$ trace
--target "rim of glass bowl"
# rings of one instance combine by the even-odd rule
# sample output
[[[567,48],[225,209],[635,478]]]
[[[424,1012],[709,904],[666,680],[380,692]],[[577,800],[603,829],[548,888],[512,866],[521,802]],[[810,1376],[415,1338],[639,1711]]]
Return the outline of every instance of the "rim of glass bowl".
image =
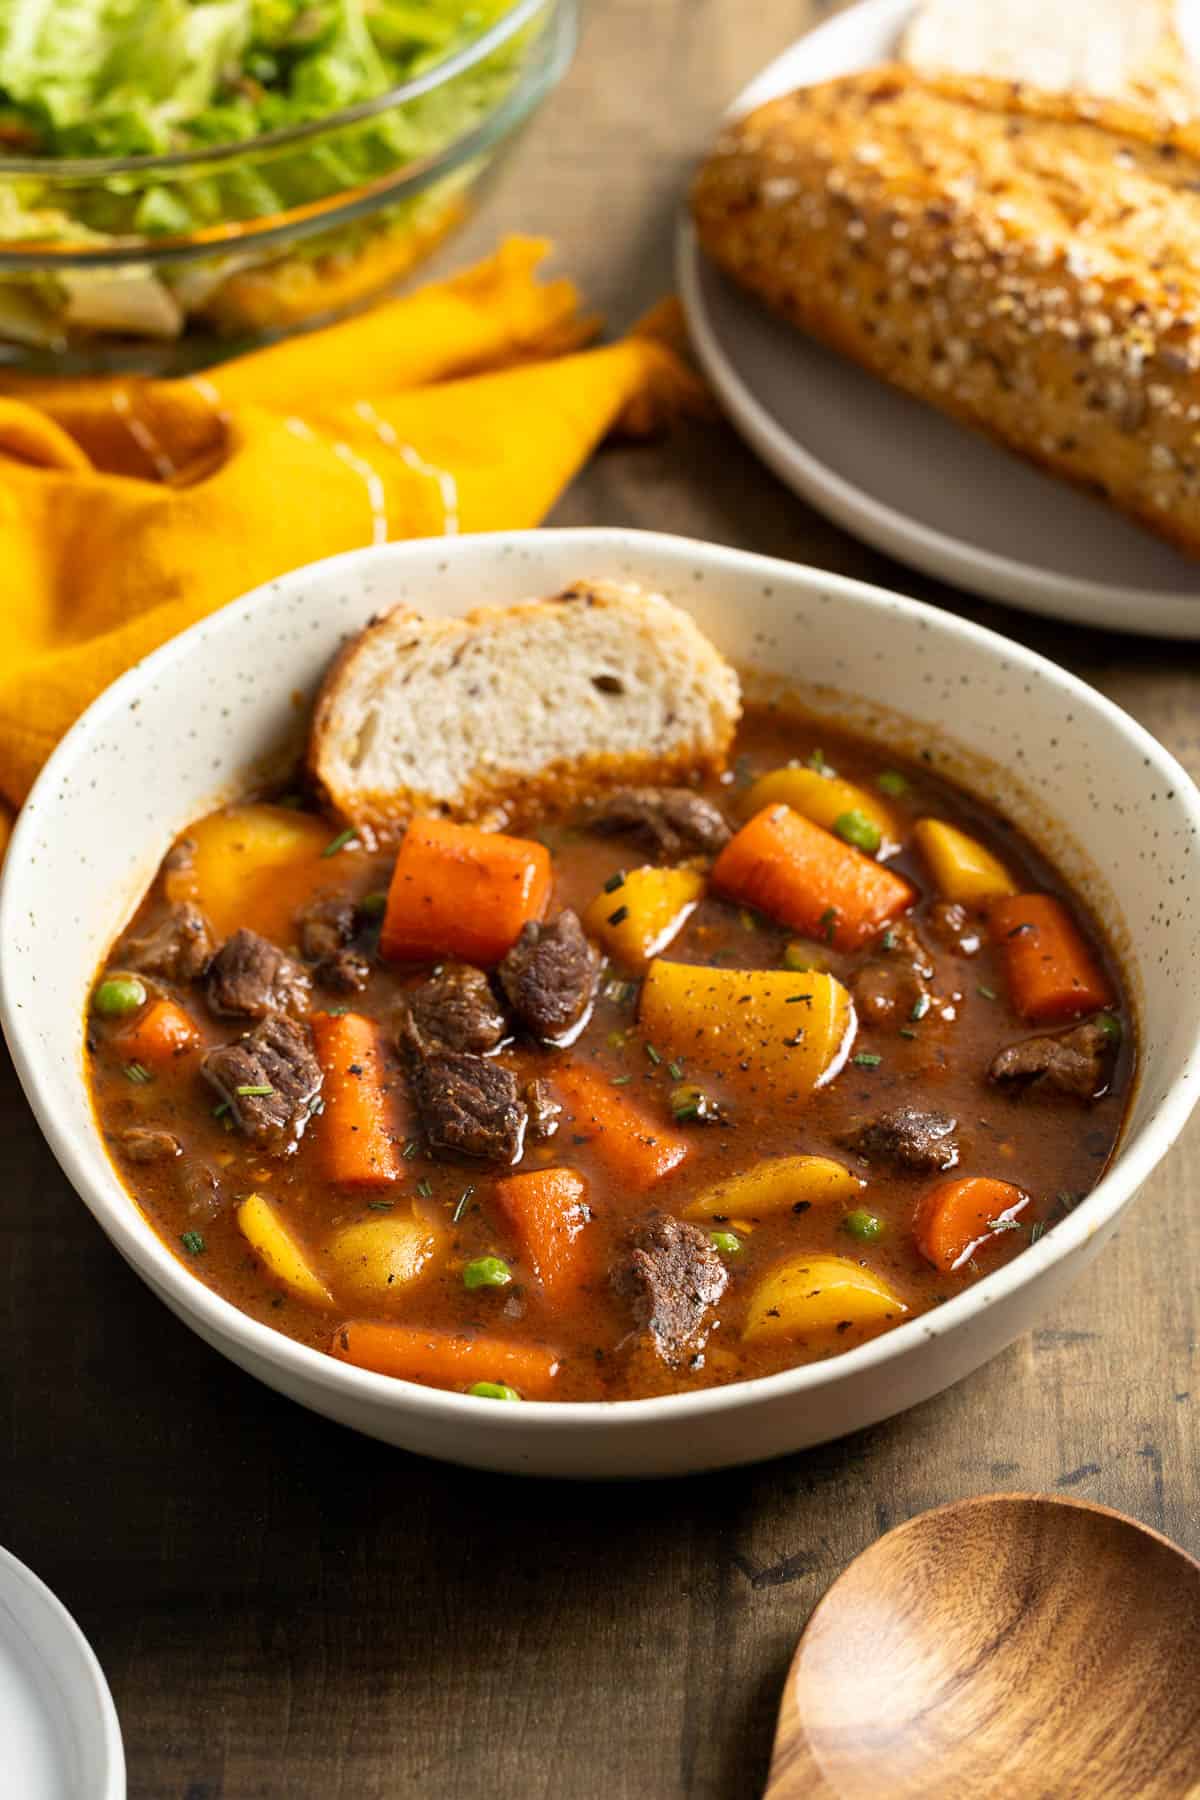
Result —
[[[0,271],[9,272],[118,265],[129,262],[183,262],[217,255],[232,245],[257,246],[304,236],[352,220],[389,199],[419,190],[491,147],[534,107],[563,72],[574,48],[577,0],[516,0],[503,17],[476,38],[410,80],[375,97],[316,120],[224,144],[154,156],[64,159],[0,157],[0,179],[36,179],[44,183],[98,181],[121,175],[203,169],[305,144],[377,116],[458,79],[543,14],[542,28],[510,91],[478,125],[423,158],[402,165],[371,182],[269,217],[259,229],[252,218],[205,229],[202,236],[159,239],[129,235],[83,249],[40,243],[23,248],[0,241]]]

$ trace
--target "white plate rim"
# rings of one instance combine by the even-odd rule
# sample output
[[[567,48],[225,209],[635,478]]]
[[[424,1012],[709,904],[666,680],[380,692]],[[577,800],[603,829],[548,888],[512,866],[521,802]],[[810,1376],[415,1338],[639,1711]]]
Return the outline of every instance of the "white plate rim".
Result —
[[[109,1686],[93,1649],[74,1617],[46,1583],[14,1554],[0,1546],[0,1613],[6,1612],[3,1590],[17,1588],[34,1604],[46,1633],[34,1641],[14,1620],[29,1652],[37,1656],[64,1709],[83,1724],[83,1741],[89,1750],[97,1749],[103,1761],[86,1769],[86,1800],[126,1800],[126,1768],[120,1724]],[[68,1658],[71,1666],[70,1683],[61,1680],[58,1673]],[[82,1693],[90,1705],[86,1714],[78,1703]]]
[[[1152,588],[1135,588],[1064,575],[987,550],[928,525],[878,499],[827,465],[776,420],[728,357],[705,302],[701,280],[701,251],[686,209],[678,219],[675,256],[676,279],[694,348],[704,372],[731,418],[760,457],[785,484],[837,524],[873,547],[929,575],[1017,608],[1064,621],[1157,637],[1200,638],[1200,565],[1197,566],[1197,598]],[[899,27],[912,11],[916,0],[861,0],[803,35],[757,74],[730,105],[725,116],[734,117],[795,83],[787,69],[802,46],[809,55],[865,32]]]

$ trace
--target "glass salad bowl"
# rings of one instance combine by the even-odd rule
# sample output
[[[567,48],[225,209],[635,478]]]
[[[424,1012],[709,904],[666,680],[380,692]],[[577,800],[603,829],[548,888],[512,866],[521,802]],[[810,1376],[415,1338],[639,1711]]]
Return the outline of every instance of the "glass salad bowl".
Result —
[[[39,374],[126,371],[157,375],[185,374],[259,342],[336,319],[393,287],[462,222],[485,174],[565,70],[576,42],[576,0],[149,0],[137,10],[137,29],[114,43],[102,0],[68,0],[80,32],[67,33],[57,6],[45,6],[42,41],[31,44],[0,23],[0,248],[0,365]]]

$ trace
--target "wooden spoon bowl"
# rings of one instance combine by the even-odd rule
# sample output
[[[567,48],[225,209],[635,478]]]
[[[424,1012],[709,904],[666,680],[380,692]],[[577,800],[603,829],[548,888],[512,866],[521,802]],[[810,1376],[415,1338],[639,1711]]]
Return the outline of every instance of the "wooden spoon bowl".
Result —
[[[786,1682],[767,1791],[768,1800],[984,1800],[1098,1800],[1166,1800],[1200,1793],[1200,1564],[1156,1532],[1105,1507],[1046,1497],[997,1494],[956,1503],[914,1518],[877,1541],[850,1565],[818,1605],[799,1643]]]

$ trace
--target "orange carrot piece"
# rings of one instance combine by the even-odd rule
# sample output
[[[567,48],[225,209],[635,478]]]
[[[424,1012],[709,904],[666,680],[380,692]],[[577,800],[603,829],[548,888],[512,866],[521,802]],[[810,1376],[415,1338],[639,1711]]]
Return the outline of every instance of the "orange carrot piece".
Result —
[[[635,1191],[645,1190],[676,1169],[690,1153],[691,1145],[684,1137],[651,1123],[604,1075],[581,1063],[564,1061],[554,1064],[550,1079],[567,1105],[569,1119],[578,1135],[586,1134],[590,1144],[612,1174]]]
[[[465,1390],[479,1381],[506,1383],[530,1399],[544,1397],[551,1389],[560,1365],[557,1353],[541,1345],[525,1343],[484,1334],[472,1335],[433,1328],[351,1321],[336,1330],[330,1349],[333,1356],[378,1373],[442,1388]]]
[[[1030,1197],[1011,1183],[988,1177],[949,1177],[933,1185],[920,1200],[913,1225],[917,1248],[933,1266],[947,1272],[957,1269],[985,1244],[1004,1236],[1012,1220],[1029,1204]]]
[[[854,950],[912,905],[916,892],[905,879],[788,807],[777,803],[761,809],[728,843],[711,870],[711,886],[729,898],[755,908],[808,937],[830,943],[840,950]]]
[[[495,1184],[494,1198],[509,1221],[549,1300],[559,1304],[567,1301],[582,1287],[589,1271],[589,1247],[584,1234],[590,1215],[585,1203],[587,1183],[577,1171],[563,1167],[553,1167],[510,1176]]]
[[[317,1013],[310,1020],[317,1057],[324,1075],[322,1090],[323,1110],[316,1125],[327,1178],[338,1185],[353,1187],[380,1187],[396,1181],[401,1173],[400,1162],[388,1123],[389,1110],[374,1021],[361,1015]]]
[[[201,1042],[201,1034],[191,1016],[180,1006],[170,999],[160,997],[152,1002],[130,1028],[120,1034],[119,1041],[122,1054],[131,1062],[141,1063],[151,1068],[162,1067]]]
[[[424,961],[449,954],[485,967],[499,962],[514,943],[524,923],[541,916],[549,896],[552,878],[550,852],[540,843],[431,818],[413,820],[408,827],[395,864],[380,939],[381,955],[395,961]]]
[[[1041,1023],[1068,1019],[1112,1005],[1114,996],[1109,982],[1065,907],[1051,896],[1036,894],[1001,898],[992,904],[989,915],[990,933],[1004,956],[1010,996],[1015,1010],[1027,1021]]]

